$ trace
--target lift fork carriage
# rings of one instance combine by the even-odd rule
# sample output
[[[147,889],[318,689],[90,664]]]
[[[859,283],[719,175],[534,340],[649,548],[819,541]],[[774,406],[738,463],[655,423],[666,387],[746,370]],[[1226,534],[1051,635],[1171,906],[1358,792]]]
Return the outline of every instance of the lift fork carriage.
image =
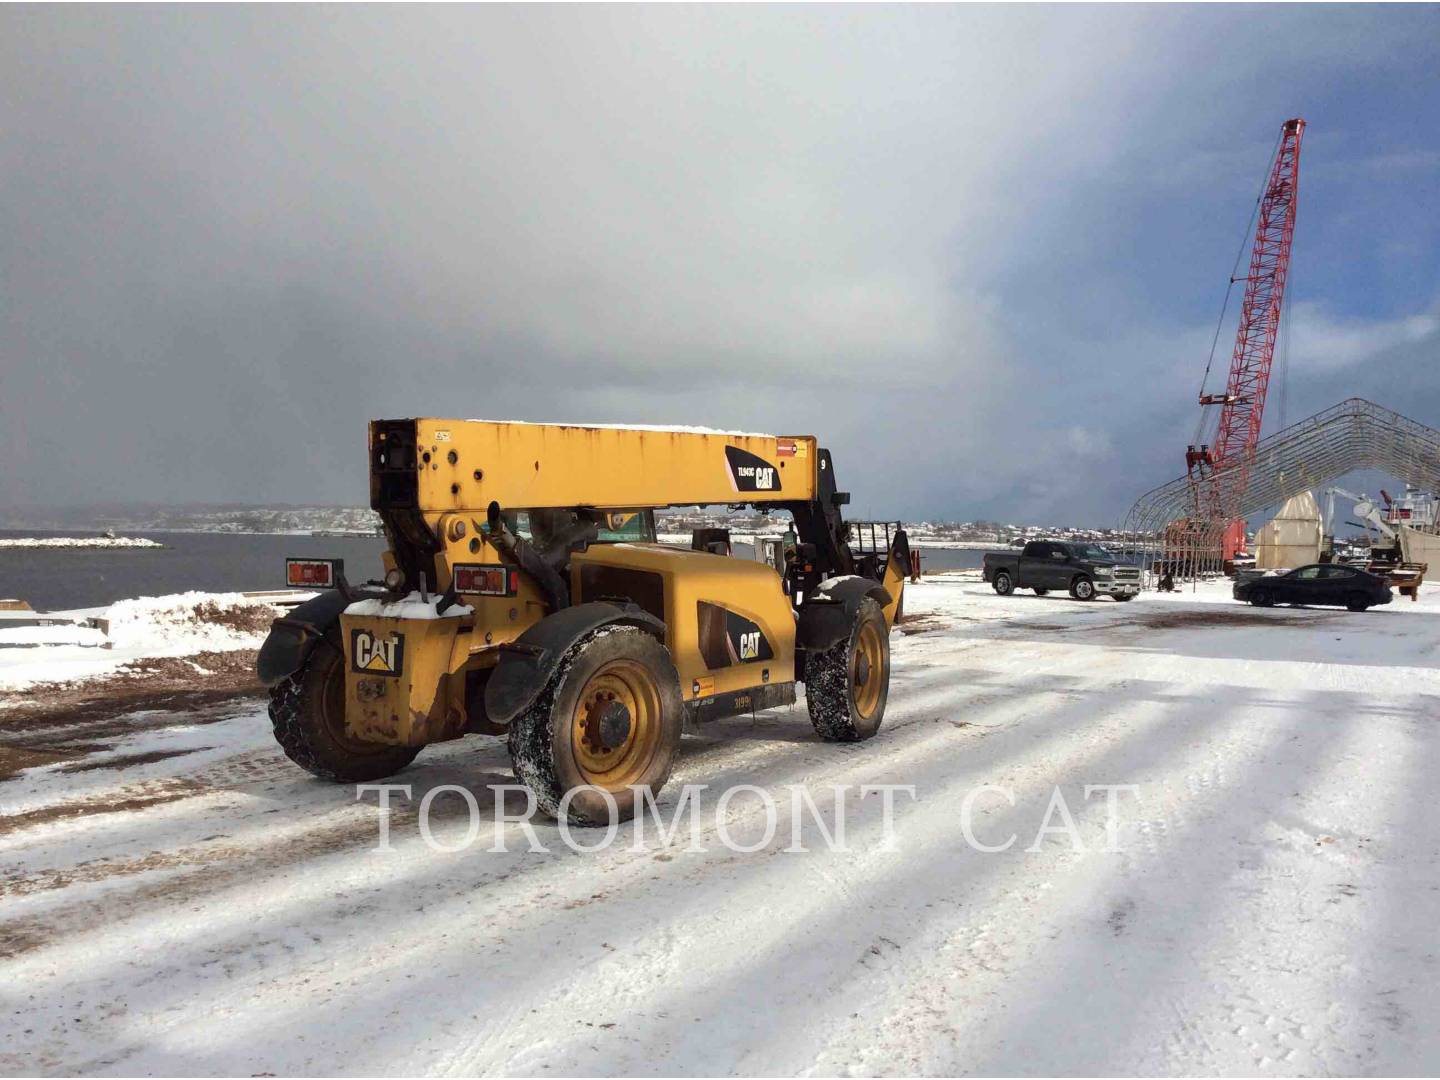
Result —
[[[593,787],[633,811],[633,789],[664,784],[681,730],[705,719],[795,702],[795,683],[805,682],[811,718],[823,738],[861,740],[877,731],[888,691],[888,633],[899,609],[909,561],[907,535],[896,524],[887,553],[851,551],[830,454],[813,437],[433,419],[372,421],[369,440],[371,505],[380,515],[388,543],[383,583],[356,589],[343,581],[278,622],[259,659],[262,678],[271,686],[277,737],[294,759],[315,773],[341,779],[378,778],[406,765],[422,745],[475,733],[508,734],[515,765],[546,809],[583,821],[600,817]],[[782,570],[716,553],[729,548],[710,534],[692,550],[656,542],[655,509],[706,505],[789,511],[794,523]]]

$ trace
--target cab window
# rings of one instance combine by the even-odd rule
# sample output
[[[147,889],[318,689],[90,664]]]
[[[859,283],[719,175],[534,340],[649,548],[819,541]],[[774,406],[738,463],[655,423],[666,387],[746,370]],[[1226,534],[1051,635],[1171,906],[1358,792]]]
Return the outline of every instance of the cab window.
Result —
[[[605,543],[624,542],[654,542],[656,538],[653,511],[647,509],[636,511],[593,512],[598,524],[597,542]],[[502,515],[507,527],[517,536],[544,545],[552,535],[575,521],[579,515],[574,510],[507,510]]]
[[[599,542],[655,542],[656,536],[652,510],[642,511],[613,511],[602,514],[600,524],[598,538]]]
[[[1307,581],[1315,580],[1319,578],[1322,567],[1318,566],[1310,566],[1302,568],[1294,573],[1294,577],[1298,580]]]

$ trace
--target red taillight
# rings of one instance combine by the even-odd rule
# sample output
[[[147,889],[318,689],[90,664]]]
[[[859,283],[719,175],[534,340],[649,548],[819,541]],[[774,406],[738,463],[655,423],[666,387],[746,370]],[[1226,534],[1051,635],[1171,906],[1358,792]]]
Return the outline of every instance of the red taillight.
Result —
[[[286,558],[286,585],[293,588],[333,588],[343,572],[343,559],[302,559]]]
[[[502,565],[485,565],[463,564],[454,566],[454,588],[456,593],[508,597],[516,595],[518,588],[518,571]]]

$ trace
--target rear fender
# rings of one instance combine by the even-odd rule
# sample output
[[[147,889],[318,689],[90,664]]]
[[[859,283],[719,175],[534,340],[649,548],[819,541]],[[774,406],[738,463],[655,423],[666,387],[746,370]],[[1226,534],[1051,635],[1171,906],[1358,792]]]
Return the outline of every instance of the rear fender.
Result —
[[[271,629],[257,656],[257,674],[262,684],[268,687],[274,686],[302,667],[317,644],[331,628],[338,625],[340,615],[353,601],[383,594],[376,590],[352,590],[347,595],[338,590],[331,590],[320,593],[272,622]]]
[[[885,609],[896,602],[879,583],[869,578],[851,576],[836,580],[823,591],[805,602],[800,608],[797,623],[797,647],[809,652],[825,651],[849,637],[859,608],[865,599],[873,599]]]
[[[1009,559],[1001,558],[996,558],[987,553],[982,560],[982,580],[987,583],[992,582],[995,574],[1003,569],[1011,575],[1012,580],[1016,580],[1018,576],[1018,558]]]
[[[570,647],[583,637],[606,625],[629,625],[645,630],[664,643],[665,624],[637,606],[597,601],[568,607],[545,617],[527,629],[513,642],[500,647],[500,658],[484,689],[485,714],[491,724],[505,725],[531,705],[544,687]]]

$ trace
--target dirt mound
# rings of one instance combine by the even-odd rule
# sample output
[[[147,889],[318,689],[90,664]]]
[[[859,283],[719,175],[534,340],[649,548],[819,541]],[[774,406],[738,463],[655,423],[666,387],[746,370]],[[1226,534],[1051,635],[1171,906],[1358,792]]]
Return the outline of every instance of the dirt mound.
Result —
[[[276,614],[275,609],[267,605],[250,604],[223,606],[213,601],[207,601],[194,606],[195,621],[223,626],[245,633],[267,633]]]
[[[133,649],[145,655],[178,654],[233,648],[258,648],[278,611],[272,604],[236,593],[219,594],[194,592],[118,601],[97,618],[96,625],[106,634],[112,647]]]

